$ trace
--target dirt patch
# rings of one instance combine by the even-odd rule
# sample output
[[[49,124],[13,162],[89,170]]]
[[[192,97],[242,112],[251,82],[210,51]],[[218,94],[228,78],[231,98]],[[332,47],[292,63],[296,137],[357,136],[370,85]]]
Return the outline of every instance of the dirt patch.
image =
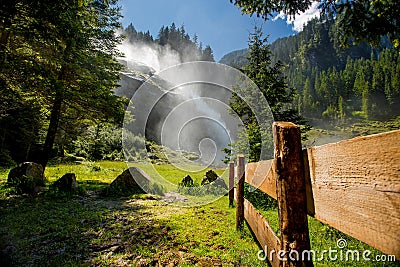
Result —
[[[176,192],[168,192],[164,194],[164,196],[160,199],[168,203],[185,202],[189,201],[188,200],[188,198]]]

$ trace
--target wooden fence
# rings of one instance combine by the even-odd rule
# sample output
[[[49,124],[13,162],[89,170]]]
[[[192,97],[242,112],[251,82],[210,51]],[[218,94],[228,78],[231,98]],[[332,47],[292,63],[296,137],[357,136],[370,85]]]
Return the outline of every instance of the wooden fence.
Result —
[[[400,130],[357,138],[302,150],[301,146],[300,129],[295,124],[284,122],[277,122],[273,124],[274,146],[274,160],[244,164],[244,156],[239,156],[236,171],[232,162],[230,166],[230,205],[236,198],[237,229],[241,229],[245,218],[263,249],[267,247],[269,251],[265,251],[272,266],[313,266],[312,260],[304,261],[291,261],[287,256],[292,251],[299,253],[310,250],[309,233],[307,219],[308,215],[380,250],[384,253],[400,257]],[[245,181],[277,200],[279,217],[280,239],[274,232],[264,217],[243,197]],[[233,194],[233,182],[235,176],[238,180],[234,196]],[[277,260],[285,257],[285,261]],[[277,252],[271,255],[271,251]],[[279,256],[278,251],[283,252]]]

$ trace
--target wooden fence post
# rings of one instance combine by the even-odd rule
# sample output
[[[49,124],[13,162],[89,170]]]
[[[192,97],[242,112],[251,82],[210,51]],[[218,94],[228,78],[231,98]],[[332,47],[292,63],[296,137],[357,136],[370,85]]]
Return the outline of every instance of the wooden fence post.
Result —
[[[274,156],[276,172],[277,194],[278,207],[279,217],[281,249],[286,254],[277,256],[286,260],[281,261],[281,266],[313,266],[312,259],[308,260],[308,257],[302,259],[304,249],[310,251],[310,244],[307,217],[307,209],[306,190],[304,174],[304,163],[302,157],[302,150],[301,143],[300,128],[293,123],[285,122],[275,122],[273,125],[274,147]],[[304,255],[311,255],[306,253]]]
[[[229,164],[229,207],[233,207],[234,197],[234,175],[235,177],[234,168],[234,162],[231,161]]]
[[[238,155],[238,163],[237,174],[238,182],[236,190],[236,199],[237,197],[236,204],[236,230],[240,230],[243,229],[244,219],[244,188],[245,174],[244,155]]]

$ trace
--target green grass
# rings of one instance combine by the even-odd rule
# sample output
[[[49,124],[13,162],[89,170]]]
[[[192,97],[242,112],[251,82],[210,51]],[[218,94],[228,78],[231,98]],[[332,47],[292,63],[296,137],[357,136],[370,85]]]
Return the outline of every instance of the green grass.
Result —
[[[103,197],[95,193],[106,186],[128,166],[122,162],[101,161],[93,163],[53,165],[45,169],[49,184],[67,172],[74,172],[83,191],[78,194],[61,194],[50,190],[35,197],[27,196],[15,196],[5,185],[8,169],[0,169],[0,266],[166,266],[243,266],[266,266],[265,262],[259,260],[256,255],[260,249],[247,226],[240,232],[235,231],[235,208],[229,208],[226,195],[207,205],[191,207],[181,207],[167,204],[148,195],[137,195],[123,198]],[[346,238],[350,249],[369,249],[373,251],[372,257],[380,252],[309,217],[310,236],[312,249],[320,251],[324,249],[335,248],[337,239]],[[151,170],[148,165],[137,165],[150,173],[156,171],[176,184],[187,173],[170,165],[155,165],[155,169]],[[371,262],[315,261],[314,266],[400,266],[396,263],[381,265]],[[276,208],[261,211],[276,232],[278,232],[278,216]],[[200,181],[206,171],[190,174],[196,181]],[[220,174],[225,170],[217,170]]]
[[[372,261],[377,256],[383,255],[385,254],[376,249],[329,226],[324,224],[317,220],[309,216],[308,217],[308,223],[311,249],[316,252],[316,259],[314,262],[314,266],[349,266],[367,266],[365,267],[374,266],[400,266],[400,262],[394,262],[378,263]],[[266,210],[260,210],[260,212],[268,222],[277,235],[279,236],[279,218],[277,209],[270,209]],[[341,239],[346,240],[347,246],[342,250],[344,254],[348,250],[358,250],[360,253],[360,261],[349,259],[348,261],[344,255],[341,261],[340,258],[340,250],[337,246],[337,241]],[[330,250],[328,249],[338,250],[338,260],[334,261],[329,260],[328,254],[323,255],[323,259],[319,259],[323,250]],[[367,250],[371,251],[369,257],[371,261],[362,260],[362,253]]]
[[[242,232],[235,232],[235,209],[229,208],[226,196],[208,205],[186,208],[170,205],[145,195],[120,198],[102,197],[92,192],[102,189],[127,167],[125,163],[104,161],[92,163],[55,165],[47,167],[45,174],[50,184],[67,172],[74,172],[80,185],[88,192],[74,195],[57,193],[50,190],[35,197],[27,196],[13,196],[5,185],[8,170],[0,170],[0,266],[133,266],[143,264],[166,266],[171,263],[181,266],[237,266],[241,265],[256,266],[265,266],[257,259],[258,245],[254,242],[248,228]],[[174,182],[178,182],[187,173],[172,166],[157,165],[156,170]],[[200,181],[206,171],[190,174],[196,181]]]
[[[329,226],[324,224],[310,216],[308,216],[308,225],[311,249],[315,252],[314,266],[400,266],[400,262],[387,262],[383,265],[377,265],[377,262],[372,262],[376,257],[384,254],[368,245]],[[262,215],[267,221],[278,237],[280,237],[279,224],[278,209],[276,204],[276,200],[273,199],[266,194],[259,190],[251,191],[249,187],[245,186],[245,196]],[[350,256],[349,260],[346,260],[346,253],[348,250],[352,251],[357,250],[360,254],[360,260],[353,260]],[[328,251],[331,250],[337,250],[337,254],[333,251],[332,258],[337,255],[338,259],[335,261],[330,260],[328,253],[323,254],[324,250]],[[341,250],[337,245],[338,240],[342,239],[344,239],[347,244],[347,246]],[[372,254],[368,256],[372,261],[367,261],[362,258],[362,253],[367,250]]]

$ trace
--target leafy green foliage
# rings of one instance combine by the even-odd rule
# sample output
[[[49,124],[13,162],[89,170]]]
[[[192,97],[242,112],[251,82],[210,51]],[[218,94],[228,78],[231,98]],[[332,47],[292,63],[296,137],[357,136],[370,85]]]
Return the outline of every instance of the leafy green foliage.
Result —
[[[400,2],[396,0],[346,0],[342,1],[330,0],[318,0],[322,9],[321,13],[330,15],[334,14],[336,17],[336,31],[335,38],[340,42],[342,46],[347,46],[350,37],[354,41],[358,42],[361,40],[365,40],[374,45],[379,45],[381,41],[381,36],[389,35],[392,42],[396,47],[400,45],[400,27],[398,19],[398,15],[400,12]],[[266,20],[277,12],[281,12],[294,17],[300,12],[307,10],[315,1],[293,0],[229,0],[239,7],[243,13],[260,15]]]
[[[2,99],[0,95],[0,101],[4,100],[4,102],[0,105],[5,108],[4,114],[0,115],[0,166],[11,166],[15,164],[15,161],[19,162],[26,161],[35,151],[35,143],[40,140],[40,131],[42,127],[44,119],[42,114],[40,105],[33,99],[27,98],[23,93],[14,91],[12,98]]]
[[[123,116],[123,100],[115,96],[111,90],[115,88],[121,66],[114,58],[119,55],[115,47],[121,38],[114,33],[119,26],[120,13],[115,1],[94,1],[87,1],[85,5],[80,1],[8,1],[4,5],[4,12],[1,12],[0,39],[0,84],[4,93],[1,98],[10,103],[1,108],[1,122],[14,114],[15,108],[23,106],[40,107],[38,112],[33,112],[29,121],[17,121],[16,124],[23,129],[28,129],[20,132],[29,136],[24,143],[22,134],[18,136],[16,142],[22,143],[25,156],[29,147],[37,142],[44,142],[42,153],[37,153],[34,159],[39,161],[45,166],[52,152],[56,139],[63,135],[74,134],[72,130],[86,119],[121,121]],[[15,157],[18,162],[27,158]],[[5,131],[12,129],[14,125],[9,125]],[[43,135],[39,137],[38,130],[42,131]],[[21,117],[25,115],[20,110]]]
[[[69,150],[74,153],[74,155],[82,157],[92,161],[97,160],[123,160],[122,149],[122,129],[118,127],[111,124],[99,124],[95,126],[91,126],[87,127],[85,131],[77,137],[77,139],[70,146]]]
[[[268,0],[230,0],[230,2],[240,7],[243,13],[246,13],[251,15],[255,13],[257,16],[261,16],[265,19],[273,15],[273,13],[282,11],[287,14],[295,16],[299,11],[303,12],[308,9],[311,5],[313,1],[309,0],[304,1],[304,0],[286,0],[281,1],[273,0],[274,1]]]
[[[244,193],[244,197],[248,200],[258,209],[262,210],[277,209],[277,202],[267,194],[256,188],[246,183],[245,184]]]
[[[391,42],[395,47],[399,47],[400,43],[400,25],[398,19],[398,15],[400,12],[400,2],[396,0],[360,0],[354,1],[347,0],[340,4],[336,4],[333,9],[336,14],[337,12],[336,26],[337,28],[335,37],[340,41],[342,46],[347,46],[351,37],[354,42],[359,42],[362,40],[366,40],[374,46],[379,46],[381,43],[381,36],[389,35]]]

